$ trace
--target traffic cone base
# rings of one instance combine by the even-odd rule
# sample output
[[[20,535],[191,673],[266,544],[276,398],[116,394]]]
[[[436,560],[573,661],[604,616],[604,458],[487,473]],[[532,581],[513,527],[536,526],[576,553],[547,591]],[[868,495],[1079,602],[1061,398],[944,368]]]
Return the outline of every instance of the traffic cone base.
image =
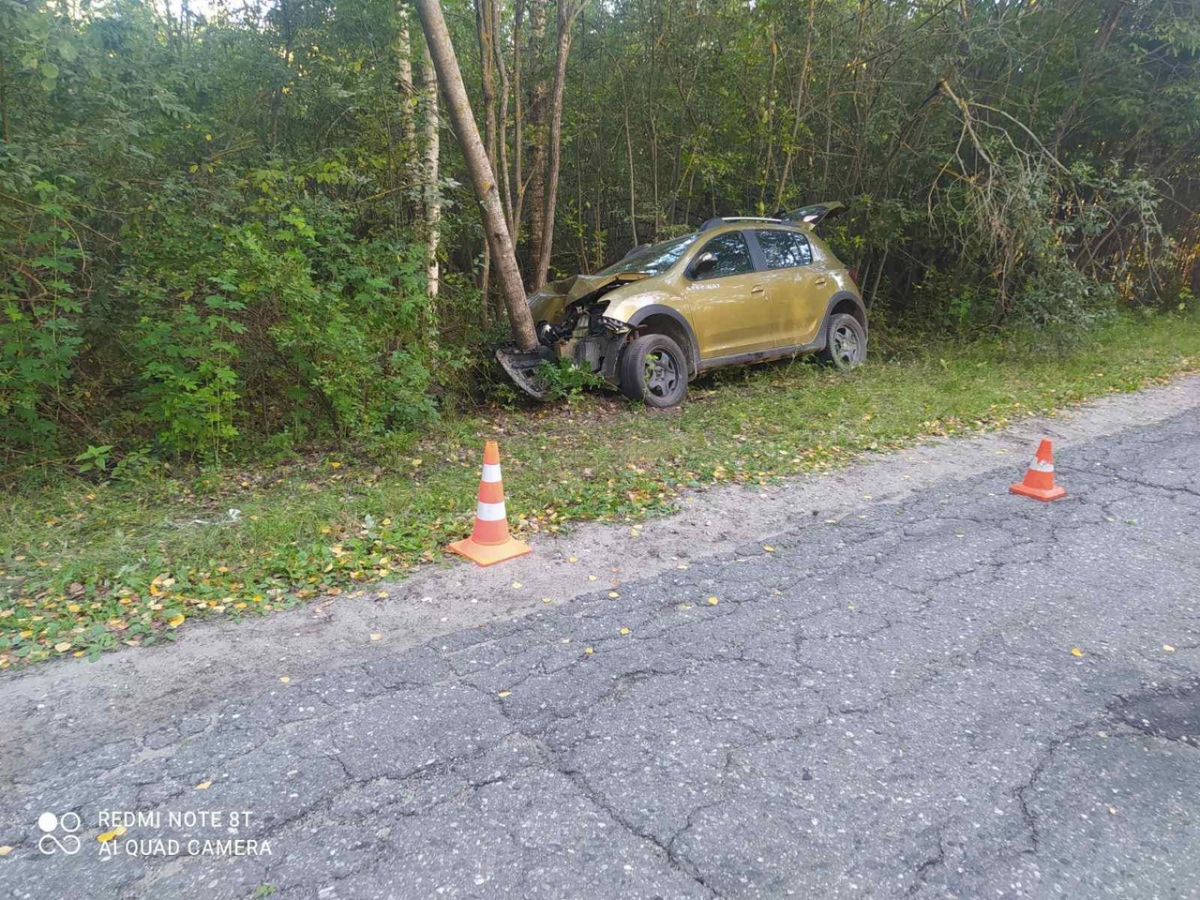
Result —
[[[478,503],[472,535],[467,539],[451,543],[448,548],[484,567],[530,553],[532,549],[525,542],[512,538],[508,530],[498,446],[494,440],[485,443],[483,466],[478,497]]]
[[[1023,481],[1010,485],[1010,492],[1045,502],[1055,501],[1066,496],[1066,490],[1055,482],[1052,442],[1043,438]]]
[[[473,538],[469,538],[451,543],[448,548],[484,567],[488,566],[530,553],[532,548],[526,543],[509,536],[505,541],[499,544],[490,545],[477,543]]]
[[[1010,492],[1016,494],[1047,502],[1057,500],[1066,496],[1066,490],[1057,484],[1049,489],[1030,487],[1022,483],[1015,483],[1010,486]]]

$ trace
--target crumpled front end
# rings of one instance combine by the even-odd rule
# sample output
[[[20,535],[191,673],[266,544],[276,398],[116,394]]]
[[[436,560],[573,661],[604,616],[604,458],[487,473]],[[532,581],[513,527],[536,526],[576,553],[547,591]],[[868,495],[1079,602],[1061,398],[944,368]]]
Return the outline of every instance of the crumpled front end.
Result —
[[[598,374],[615,385],[617,377],[616,366],[620,351],[631,330],[626,322],[604,316],[609,303],[608,294],[624,285],[641,280],[646,276],[636,273],[623,273],[616,276],[577,276],[550,284],[530,297],[529,301],[539,345],[534,351],[522,351],[514,347],[501,348],[496,354],[497,359],[515,384],[535,399],[545,399],[550,390],[540,373],[543,362],[552,364],[567,358],[586,371]]]

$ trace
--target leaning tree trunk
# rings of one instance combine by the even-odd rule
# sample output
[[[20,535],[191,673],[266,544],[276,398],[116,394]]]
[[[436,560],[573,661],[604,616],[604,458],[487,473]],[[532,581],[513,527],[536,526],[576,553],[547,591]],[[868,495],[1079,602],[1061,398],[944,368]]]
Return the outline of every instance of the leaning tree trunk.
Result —
[[[470,179],[481,207],[485,232],[490,246],[508,313],[514,341],[522,351],[531,351],[538,347],[533,325],[494,173],[475,122],[456,56],[438,0],[415,0],[429,50],[446,103],[447,113],[466,162]]]

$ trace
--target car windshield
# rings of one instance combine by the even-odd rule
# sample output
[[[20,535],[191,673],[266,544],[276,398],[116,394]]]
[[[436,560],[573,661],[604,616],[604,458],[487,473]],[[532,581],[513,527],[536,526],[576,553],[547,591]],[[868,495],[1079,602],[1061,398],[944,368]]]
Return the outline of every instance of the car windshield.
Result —
[[[692,234],[684,237],[663,242],[635,250],[619,261],[596,274],[603,276],[608,276],[626,273],[643,273],[649,276],[655,276],[663,273],[675,263],[695,240],[698,235]]]

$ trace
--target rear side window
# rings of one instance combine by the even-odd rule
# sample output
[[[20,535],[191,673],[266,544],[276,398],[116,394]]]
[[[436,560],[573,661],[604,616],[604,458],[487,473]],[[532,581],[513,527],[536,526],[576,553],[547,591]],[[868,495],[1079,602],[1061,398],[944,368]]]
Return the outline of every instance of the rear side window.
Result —
[[[771,230],[769,231],[756,231],[755,234],[769,269],[779,269],[797,267],[811,264],[813,260],[812,247],[805,236],[791,232]]]
[[[747,242],[741,232],[731,232],[714,238],[703,247],[701,253],[712,253],[716,258],[716,268],[700,276],[704,280],[752,272],[754,266]]]

